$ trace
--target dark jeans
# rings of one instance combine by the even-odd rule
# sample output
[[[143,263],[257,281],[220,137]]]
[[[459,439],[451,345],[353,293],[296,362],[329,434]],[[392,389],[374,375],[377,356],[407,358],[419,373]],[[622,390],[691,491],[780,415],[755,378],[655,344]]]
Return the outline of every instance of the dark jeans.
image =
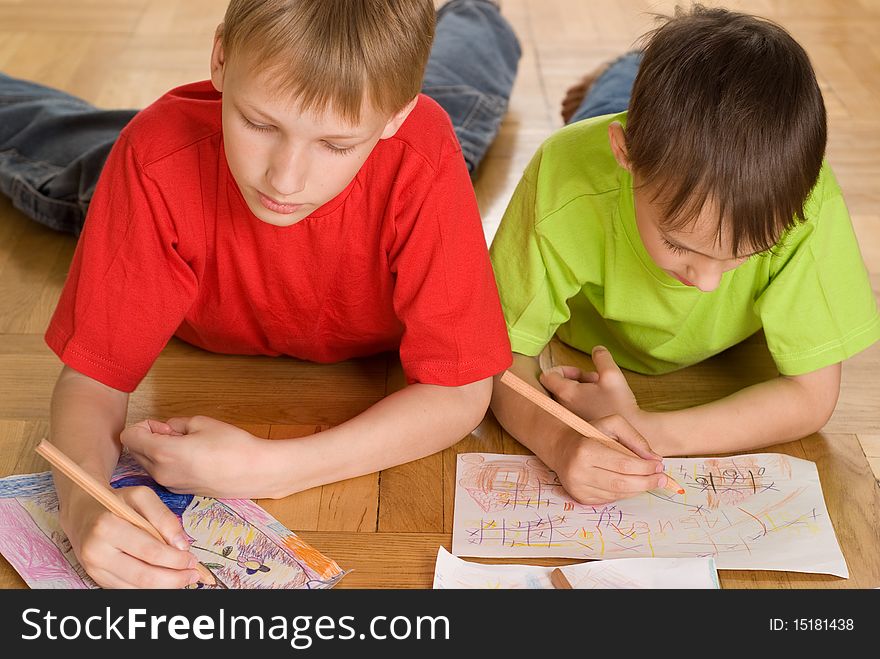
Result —
[[[0,192],[10,197],[15,206],[37,221],[54,229],[78,235],[81,231],[89,204],[105,161],[120,131],[138,110],[100,110],[82,100],[58,90],[0,74]],[[451,0],[438,11],[435,40],[424,77],[423,92],[436,100],[450,115],[469,169],[473,173],[496,135],[507,106],[521,53],[519,43],[512,29],[493,3],[486,0]]]

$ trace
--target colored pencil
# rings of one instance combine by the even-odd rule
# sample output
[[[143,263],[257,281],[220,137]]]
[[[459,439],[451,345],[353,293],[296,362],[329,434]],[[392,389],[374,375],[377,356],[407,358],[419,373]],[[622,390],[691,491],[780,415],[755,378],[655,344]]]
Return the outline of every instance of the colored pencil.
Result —
[[[573,587],[565,575],[559,568],[555,568],[550,575],[550,580],[555,589],[573,589]]]
[[[635,453],[620,443],[611,438],[554,400],[544,395],[507,369],[502,375],[501,382],[505,384],[583,436],[593,438],[613,448],[633,457],[638,457]],[[685,490],[675,480],[672,476],[666,473],[667,480],[664,489],[677,494],[684,494]]]
[[[124,501],[112,488],[101,483],[51,443],[43,439],[35,449],[37,453],[43,457],[78,486],[93,497],[112,513],[148,533],[161,542],[167,544],[164,538],[152,524]],[[216,585],[216,577],[201,563],[197,563],[196,569],[202,577],[202,583],[209,585]]]

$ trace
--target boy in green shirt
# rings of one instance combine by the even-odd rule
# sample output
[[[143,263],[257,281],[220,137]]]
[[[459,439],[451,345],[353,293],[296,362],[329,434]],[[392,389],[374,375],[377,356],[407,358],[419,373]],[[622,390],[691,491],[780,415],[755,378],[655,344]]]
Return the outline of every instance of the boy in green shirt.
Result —
[[[644,445],[620,438],[641,457],[630,459],[568,429],[535,407],[523,406],[506,386],[494,387],[492,409],[503,426],[555,470],[568,491],[585,504],[624,498],[662,484],[658,456],[745,451],[811,434],[822,427],[833,412],[839,392],[841,362],[880,339],[880,318],[840,189],[823,157],[827,140],[824,103],[806,53],[781,27],[759,18],[698,6],[691,13],[678,15],[653,33],[643,54],[626,55],[601,74],[569,124],[546,141],[529,164],[500,225],[490,251],[514,354],[513,371],[589,421],[611,416],[612,424],[627,420],[646,438]],[[646,374],[660,374],[694,364],[735,345],[762,327],[780,376],[708,404],[670,412],[642,411],[618,366]],[[536,358],[553,336],[593,356],[596,373],[562,365],[542,374]],[[607,114],[625,107],[630,86],[629,112]],[[562,110],[571,115],[571,93]]]

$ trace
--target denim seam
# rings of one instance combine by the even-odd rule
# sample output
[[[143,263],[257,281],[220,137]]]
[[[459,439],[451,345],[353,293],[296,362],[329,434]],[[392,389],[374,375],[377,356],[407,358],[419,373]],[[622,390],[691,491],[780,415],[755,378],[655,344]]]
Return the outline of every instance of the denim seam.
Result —
[[[23,188],[29,193],[38,198],[42,202],[63,207],[82,209],[81,204],[77,202],[51,198],[42,193],[31,185],[28,181],[21,176],[17,174],[13,176],[11,188],[14,193]],[[13,193],[11,197],[15,198]]]
[[[8,153],[26,160],[30,164],[32,164],[47,167],[57,170],[61,169],[61,166],[51,162],[30,157],[23,154],[16,147],[11,147],[6,149],[0,150],[0,158]]]
[[[448,92],[459,93],[463,91],[473,92],[479,99],[487,101],[497,109],[504,109],[507,102],[505,98],[501,95],[479,90],[472,86],[464,84],[448,85],[433,85],[429,84],[424,86],[424,90],[429,90],[433,92]]]
[[[12,105],[16,104],[33,102],[38,101],[42,101],[41,97],[33,96],[22,96],[18,97],[6,96],[2,96],[0,99],[0,105]]]
[[[30,215],[48,227],[56,230],[78,234],[82,229],[82,219],[85,215],[85,209],[80,203],[51,198],[39,192],[25,179],[16,174],[11,180],[9,196],[14,206],[26,214]]]

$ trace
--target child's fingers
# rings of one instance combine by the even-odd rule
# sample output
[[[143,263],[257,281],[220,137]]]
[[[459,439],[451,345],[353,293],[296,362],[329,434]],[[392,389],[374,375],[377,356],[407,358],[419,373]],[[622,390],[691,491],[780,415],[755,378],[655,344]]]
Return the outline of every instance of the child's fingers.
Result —
[[[105,589],[131,589],[135,588],[134,584],[124,578],[124,576],[116,573],[121,562],[125,562],[122,557],[129,558],[122,552],[116,550],[104,561],[98,565],[88,569],[88,573],[99,586]]]
[[[577,381],[581,383],[596,383],[600,377],[596,371],[584,371],[578,367],[565,365],[554,367],[554,368],[559,369],[566,378]]]
[[[625,377],[619,367],[614,360],[610,352],[604,346],[595,346],[591,355],[594,364],[601,379],[612,377],[620,377],[625,383]]]
[[[144,448],[152,439],[153,433],[146,421],[126,427],[120,434],[120,440],[124,446],[128,448],[133,453],[142,453]]]
[[[662,456],[655,452],[650,446],[646,439],[640,435],[635,436],[629,436],[619,437],[618,441],[625,446],[644,459],[654,461],[663,460]]]
[[[166,505],[153,490],[147,487],[127,487],[117,491],[130,505],[153,525],[169,545],[177,548],[168,547],[149,536],[156,543],[157,547],[166,549],[161,556],[156,556],[159,565],[180,569],[189,566],[189,556],[190,540],[184,531],[180,520]],[[135,555],[148,558],[139,553]]]
[[[621,444],[632,451],[645,460],[652,461],[662,460],[662,456],[652,450],[646,439],[623,417],[619,415],[612,415],[590,422],[597,428],[609,436],[615,439]]]
[[[139,465],[147,471],[147,473],[152,475],[156,469],[156,465],[154,461],[144,454],[130,447],[129,448],[129,452]]]
[[[582,377],[580,380],[581,383],[585,383],[594,384],[599,382],[599,376],[598,372],[592,371],[584,371]]]
[[[560,401],[565,401],[573,399],[578,382],[565,377],[561,371],[560,367],[555,367],[545,373],[543,373],[538,377],[541,384]]]
[[[105,584],[114,583],[108,587],[128,588],[146,588],[179,589],[199,581],[199,573],[194,569],[177,570],[152,565],[124,552],[120,552],[112,558],[112,571],[105,569],[103,573],[109,577],[104,579]]]
[[[195,570],[198,563],[197,558],[190,552],[181,550],[163,543],[144,531],[134,528],[138,533],[131,532],[124,540],[119,543],[119,549],[128,555],[152,566],[178,571]]]
[[[89,538],[78,548],[78,555],[84,567],[100,586],[116,588],[137,587],[182,587],[192,582],[197,559],[189,552],[170,547],[147,532],[106,511],[91,524]],[[120,493],[128,504],[135,505],[138,498],[125,490],[145,490],[149,488],[123,488]]]
[[[591,462],[593,466],[606,471],[624,475],[655,476],[662,471],[662,463],[654,459],[644,459],[605,445],[597,441],[591,450]]]
[[[167,420],[167,425],[179,434],[187,434],[192,430],[190,426],[193,417],[175,417]]]
[[[606,492],[610,492],[616,498],[623,498],[635,495],[642,492],[660,488],[666,483],[667,478],[664,474],[636,475],[607,470],[600,468],[591,471],[589,476],[590,480],[590,485]]]
[[[149,419],[141,423],[146,423],[151,432],[155,434],[176,435],[181,434],[168,424],[159,420]]]
[[[152,420],[146,419],[129,426],[124,429],[123,433],[129,430],[137,432],[141,432],[150,433],[154,432],[152,424]]]
[[[626,496],[591,486],[584,486],[576,493],[566,492],[571,496],[579,503],[587,505],[602,505],[610,503],[623,498],[627,498]]]
[[[172,441],[167,434],[161,433],[153,433],[145,422],[126,427],[119,436],[122,443],[143,466],[147,467],[143,460],[147,460],[151,465],[153,461],[151,455],[159,448],[167,442]]]

